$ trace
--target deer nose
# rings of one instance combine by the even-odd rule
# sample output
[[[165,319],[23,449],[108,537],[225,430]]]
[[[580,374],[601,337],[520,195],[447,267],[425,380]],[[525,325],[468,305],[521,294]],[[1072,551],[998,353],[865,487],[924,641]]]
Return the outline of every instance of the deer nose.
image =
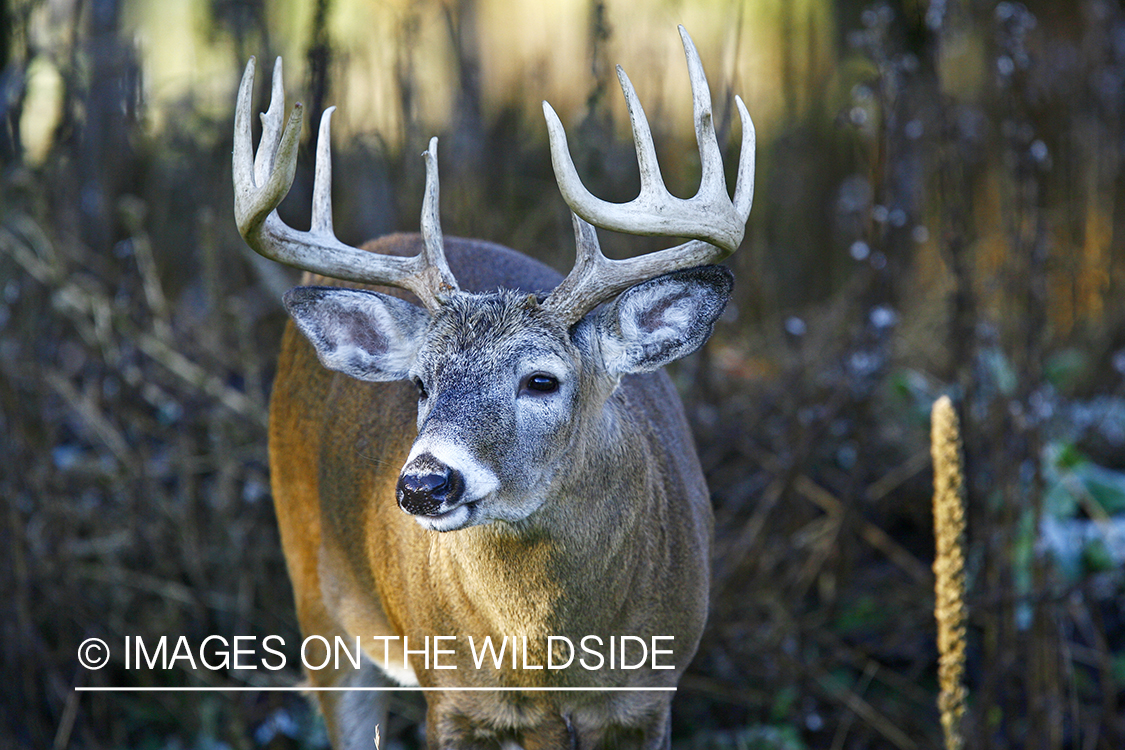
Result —
[[[419,472],[404,471],[399,477],[396,488],[397,503],[404,511],[412,515],[435,516],[447,512],[460,505],[464,490],[464,480],[459,471],[442,465],[440,469],[433,468]]]

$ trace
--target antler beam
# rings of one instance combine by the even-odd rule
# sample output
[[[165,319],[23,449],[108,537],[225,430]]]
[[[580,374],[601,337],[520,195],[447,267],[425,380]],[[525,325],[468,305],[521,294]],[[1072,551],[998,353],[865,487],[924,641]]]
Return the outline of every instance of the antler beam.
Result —
[[[675,270],[716,263],[733,253],[741,243],[752,203],[755,154],[755,130],[742,98],[735,98],[742,125],[742,147],[733,201],[727,191],[721,156],[714,127],[710,93],[699,55],[687,31],[680,26],[693,94],[694,121],[702,168],[700,189],[694,197],[684,200],[671,195],[663,183],[648,122],[631,82],[620,66],[616,69],[628,107],[641,178],[640,195],[629,203],[615,204],[596,198],[583,185],[568,150],[565,131],[551,105],[544,103],[554,169],[561,194],[573,212],[578,255],[574,269],[544,303],[574,323],[591,309],[632,285]],[[629,234],[695,238],[687,243],[639,257],[620,261],[610,260],[601,253],[592,225]]]
[[[298,143],[302,119],[302,104],[296,103],[283,130],[281,126],[284,97],[281,58],[275,64],[270,105],[262,117],[263,131],[256,155],[253,149],[250,122],[256,61],[250,58],[241,82],[236,107],[233,161],[236,224],[248,245],[266,258],[339,280],[395,286],[413,292],[431,312],[439,307],[441,296],[458,290],[457,283],[445,260],[438,210],[439,184],[437,161],[437,138],[432,138],[426,153],[426,185],[422,216],[423,250],[418,256],[407,258],[376,254],[339,242],[332,229],[331,186],[330,122],[334,107],[327,108],[321,119],[316,160],[311,229],[306,232],[295,230],[282,221],[275,210],[291,187],[295,175]]]

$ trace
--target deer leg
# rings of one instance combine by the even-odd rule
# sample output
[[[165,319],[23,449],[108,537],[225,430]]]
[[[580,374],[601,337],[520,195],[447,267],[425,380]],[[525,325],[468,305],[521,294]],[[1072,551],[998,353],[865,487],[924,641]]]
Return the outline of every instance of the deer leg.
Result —
[[[331,745],[334,750],[372,750],[377,726],[385,726],[387,719],[387,695],[379,691],[349,690],[336,692],[321,692],[316,695],[328,729]],[[334,687],[362,687],[391,686],[391,682],[376,665],[365,661],[359,670],[348,670],[345,677],[336,683]]]

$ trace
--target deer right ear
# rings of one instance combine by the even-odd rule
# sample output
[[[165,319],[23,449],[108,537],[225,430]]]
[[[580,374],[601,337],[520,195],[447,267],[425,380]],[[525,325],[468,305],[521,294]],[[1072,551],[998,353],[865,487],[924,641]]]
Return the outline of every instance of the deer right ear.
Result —
[[[327,368],[361,380],[379,382],[406,379],[430,320],[429,314],[416,306],[395,297],[371,291],[330,287],[296,287],[285,294],[283,300],[286,308],[300,330],[311,342],[321,363]]]

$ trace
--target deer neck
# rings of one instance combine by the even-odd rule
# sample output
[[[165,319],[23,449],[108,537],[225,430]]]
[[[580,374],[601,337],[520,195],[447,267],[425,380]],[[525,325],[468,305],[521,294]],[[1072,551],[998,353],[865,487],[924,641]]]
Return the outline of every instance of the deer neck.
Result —
[[[594,440],[574,446],[569,459],[544,490],[548,494],[542,507],[519,524],[495,523],[437,537],[430,558],[449,580],[458,581],[457,599],[483,616],[495,632],[544,636],[582,627],[612,627],[618,601],[623,605],[645,568],[646,517],[660,489],[650,462],[624,446],[636,448],[645,437],[618,418],[613,408],[607,408]],[[590,477],[609,478],[592,487]]]

